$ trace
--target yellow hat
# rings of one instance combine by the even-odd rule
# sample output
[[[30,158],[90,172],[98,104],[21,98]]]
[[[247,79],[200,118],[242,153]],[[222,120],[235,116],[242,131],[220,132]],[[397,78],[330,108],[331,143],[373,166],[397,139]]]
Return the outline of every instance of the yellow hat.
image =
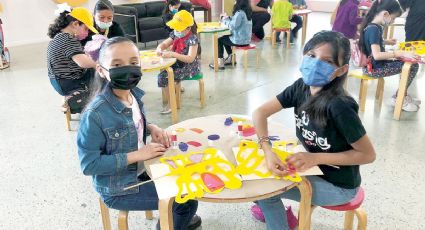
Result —
[[[98,34],[98,32],[94,27],[94,21],[93,16],[86,8],[82,7],[76,7],[72,9],[72,11],[68,14],[71,16],[81,22],[85,25],[93,32],[97,34]]]
[[[193,16],[187,11],[186,10],[182,10],[178,12],[172,17],[174,18],[165,24],[170,27],[170,28],[180,32],[184,30],[189,27],[193,26],[194,22]]]

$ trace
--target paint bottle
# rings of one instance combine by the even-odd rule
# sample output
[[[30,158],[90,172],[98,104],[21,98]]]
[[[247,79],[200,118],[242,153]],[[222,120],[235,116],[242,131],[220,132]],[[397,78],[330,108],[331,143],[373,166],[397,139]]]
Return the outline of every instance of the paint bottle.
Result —
[[[243,125],[242,121],[239,121],[237,126],[238,130],[237,133],[239,138],[242,139],[243,133]]]
[[[178,149],[177,134],[177,132],[173,130],[171,136],[172,145],[172,149]]]

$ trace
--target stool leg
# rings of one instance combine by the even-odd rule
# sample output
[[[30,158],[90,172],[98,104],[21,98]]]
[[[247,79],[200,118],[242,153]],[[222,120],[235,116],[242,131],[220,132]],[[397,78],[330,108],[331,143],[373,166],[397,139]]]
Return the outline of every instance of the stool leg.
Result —
[[[149,210],[147,211],[145,211],[145,216],[147,220],[152,220],[153,218],[153,211]]]
[[[272,42],[271,40],[272,44],[273,49],[276,45],[276,32],[274,29],[272,32],[272,38],[271,36]]]
[[[199,79],[199,87],[200,99],[201,107],[202,109],[205,105],[205,94],[204,83],[203,79]]]
[[[103,227],[104,230],[111,230],[110,218],[109,211],[108,207],[105,205],[101,199],[102,198],[99,198],[99,202],[101,215]]]
[[[377,86],[375,99],[377,102],[380,107],[382,105],[383,97],[384,88],[385,82],[384,78],[379,78],[378,80],[378,84]]]
[[[128,211],[119,211],[118,220],[118,229],[121,230],[128,230]]]
[[[162,88],[162,100],[164,107],[168,102],[168,98],[166,88]]]
[[[175,87],[176,95],[177,109],[180,109],[181,107],[181,82],[180,82],[176,84],[176,89]]]
[[[352,230],[353,226],[354,215],[355,211],[353,210],[348,210],[350,211],[346,211],[345,214],[344,229],[347,230]]]
[[[365,107],[366,99],[367,94],[368,80],[361,79],[363,80],[361,80],[359,96],[360,111],[364,112],[365,111]]]
[[[306,228],[304,229],[309,229],[307,230],[311,229],[311,220],[312,214],[314,210],[317,206],[312,205],[311,208],[309,215],[307,218],[308,222],[306,224]]]
[[[408,76],[410,71],[411,63],[405,62],[402,68],[401,76],[400,80],[399,87],[397,95],[396,103],[394,111],[394,119],[399,120],[401,115],[402,108],[405,96],[407,89]]]
[[[367,226],[367,216],[366,212],[365,212],[361,209],[359,208],[355,210],[355,213],[357,217],[358,221],[358,225],[357,230],[366,230]]]
[[[71,131],[71,124],[70,126],[71,116],[70,108],[68,105],[68,107],[65,114],[66,122],[67,130],[70,131]]]
[[[244,68],[247,69],[248,61],[248,53],[246,49],[244,52]]]
[[[234,67],[236,63],[236,51],[235,47],[232,47],[232,66]]]
[[[291,32],[290,31],[285,33],[287,33],[287,40],[286,47],[289,48],[290,46],[290,38]]]

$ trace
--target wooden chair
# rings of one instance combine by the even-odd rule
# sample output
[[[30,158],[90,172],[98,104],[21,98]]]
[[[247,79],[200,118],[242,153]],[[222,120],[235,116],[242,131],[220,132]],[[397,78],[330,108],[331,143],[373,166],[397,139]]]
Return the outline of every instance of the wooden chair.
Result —
[[[190,80],[194,80],[198,81],[199,85],[200,104],[202,109],[205,105],[205,90],[203,78],[203,74],[201,73],[198,74],[190,78],[184,78],[183,81]],[[181,106],[181,80],[180,82],[176,84],[176,88],[175,89],[176,91],[177,107],[179,110]]]
[[[361,80],[360,84],[359,99],[359,110],[363,112],[365,111],[366,97],[367,97],[368,83],[369,80],[378,80],[378,83],[375,96],[375,99],[380,107],[382,105],[384,88],[385,82],[384,78],[377,78],[371,77],[368,75],[363,74],[362,69],[357,69],[355,70],[349,71],[348,76],[349,77],[351,77],[356,78]]]
[[[244,51],[244,67],[246,70],[248,63],[248,51],[251,50],[256,50],[256,65],[258,68],[259,62],[259,50],[257,49],[255,44],[249,44],[251,45],[243,46],[239,47],[235,46],[232,47],[232,66],[235,66],[236,62],[236,51],[240,50]]]
[[[367,213],[360,208],[365,196],[363,188],[360,187],[354,199],[351,201],[345,204],[336,206],[323,206],[321,207],[329,210],[340,211],[344,211],[345,213],[344,229],[347,230],[351,230],[353,229],[353,225],[354,215],[356,215],[358,222],[357,230],[366,230],[367,224]],[[309,222],[308,225],[307,229],[310,229],[311,222]],[[312,207],[310,217],[314,209]]]
[[[273,49],[276,45],[276,36],[277,32],[282,32],[286,33],[287,37],[286,47],[289,48],[290,46],[291,29],[289,28],[272,28],[272,35],[271,40]]]
[[[108,207],[105,205],[101,198],[99,198],[100,210],[102,219],[103,229],[106,230],[111,230],[110,216]],[[119,210],[118,221],[118,229],[121,230],[128,230],[128,211]],[[151,220],[153,219],[153,212],[151,211],[145,211],[145,215],[146,219]]]
[[[201,6],[197,5],[193,5],[192,11],[193,13],[197,11],[203,11],[204,13],[204,22],[211,22],[212,20],[212,14],[211,9],[207,9]]]

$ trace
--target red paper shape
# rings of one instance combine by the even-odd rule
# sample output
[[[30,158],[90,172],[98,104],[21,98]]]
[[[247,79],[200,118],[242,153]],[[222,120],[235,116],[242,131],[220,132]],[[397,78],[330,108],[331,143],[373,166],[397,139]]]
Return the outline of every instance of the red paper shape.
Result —
[[[199,147],[203,145],[202,144],[198,142],[194,141],[190,141],[185,143],[187,143],[187,144],[195,147]]]
[[[209,190],[213,192],[220,189],[224,188],[225,185],[223,181],[217,176],[213,174],[209,173],[203,173],[201,176],[202,179],[204,183]]]
[[[242,132],[244,137],[246,137],[251,136],[256,134],[255,128],[253,127],[249,127],[251,128],[247,128],[242,131],[244,132]]]
[[[203,133],[203,130],[198,128],[191,128],[190,130],[199,134]]]

